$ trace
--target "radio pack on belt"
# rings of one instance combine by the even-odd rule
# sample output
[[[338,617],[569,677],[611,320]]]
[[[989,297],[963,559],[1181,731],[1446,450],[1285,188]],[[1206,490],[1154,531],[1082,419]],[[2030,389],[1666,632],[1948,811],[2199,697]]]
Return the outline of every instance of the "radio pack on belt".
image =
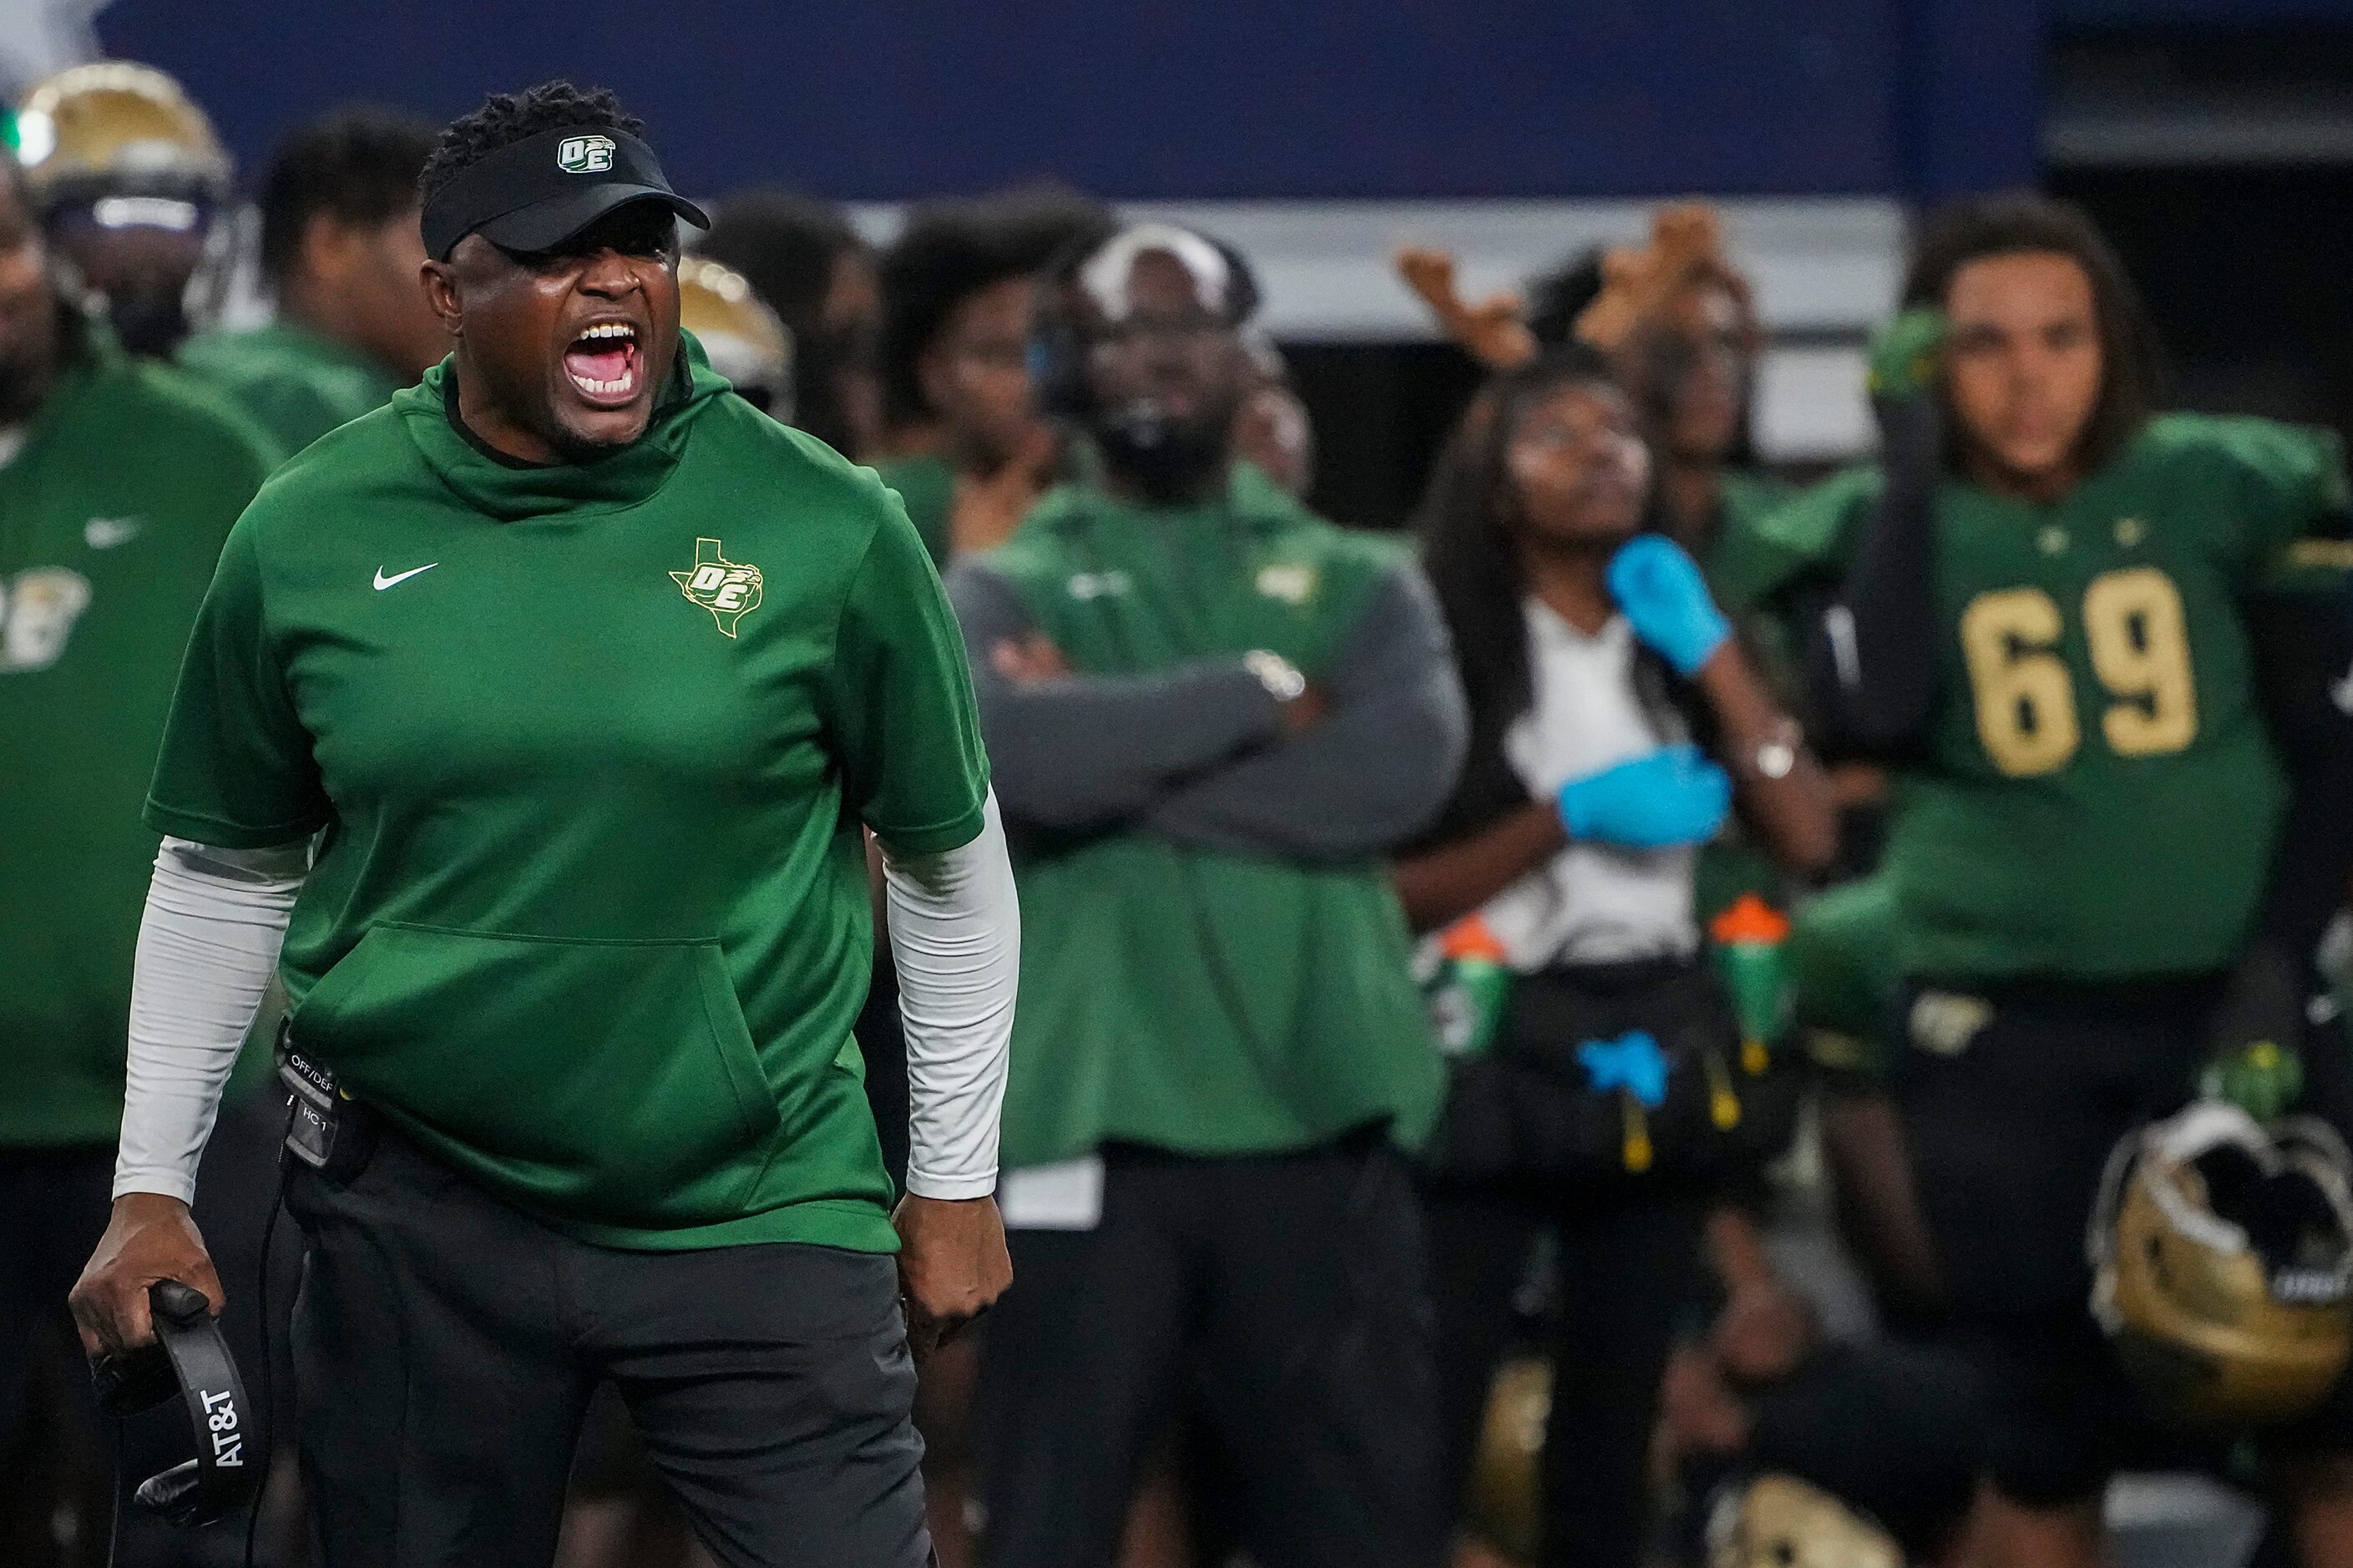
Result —
[[[279,1078],[290,1095],[290,1111],[284,1148],[296,1159],[334,1180],[348,1180],[364,1167],[374,1149],[376,1128],[375,1116],[343,1089],[332,1071],[305,1054],[294,1042],[290,1021],[280,1021],[274,1050]]]

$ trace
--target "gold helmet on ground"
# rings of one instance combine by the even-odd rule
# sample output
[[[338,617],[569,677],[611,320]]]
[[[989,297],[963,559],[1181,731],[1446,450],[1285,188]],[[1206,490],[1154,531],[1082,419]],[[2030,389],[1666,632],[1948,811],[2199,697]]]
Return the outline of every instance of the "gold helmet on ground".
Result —
[[[791,418],[791,340],[776,313],[758,298],[746,279],[729,268],[703,257],[687,256],[679,267],[681,325],[699,339],[714,370],[732,383],[737,392],[781,421]]]
[[[72,67],[37,83],[16,108],[19,157],[37,198],[44,208],[116,196],[197,196],[218,202],[228,195],[231,163],[207,117],[171,77],[150,67],[121,61],[101,61]]]
[[[2292,1419],[2316,1405],[2346,1367],[2353,1348],[2353,1199],[2348,1199],[2348,1149],[2334,1131],[2316,1120],[2295,1119],[2263,1128],[2235,1105],[2210,1100],[2128,1136],[2111,1157],[2086,1240],[2095,1277],[2091,1308],[2137,1381],[2177,1418],[2205,1424],[2259,1426]]]
[[[1472,1531],[1494,1550],[1521,1563],[1536,1562],[1542,1536],[1541,1459],[1551,1404],[1552,1369],[1545,1359],[1531,1356],[1511,1359],[1498,1372],[1493,1385],[1472,1473],[1467,1522]]]
[[[1806,1482],[1785,1475],[1767,1473],[1722,1495],[1712,1510],[1707,1528],[1709,1568],[1904,1568],[1905,1557],[1895,1542],[1880,1527],[1845,1507],[1835,1497]]]

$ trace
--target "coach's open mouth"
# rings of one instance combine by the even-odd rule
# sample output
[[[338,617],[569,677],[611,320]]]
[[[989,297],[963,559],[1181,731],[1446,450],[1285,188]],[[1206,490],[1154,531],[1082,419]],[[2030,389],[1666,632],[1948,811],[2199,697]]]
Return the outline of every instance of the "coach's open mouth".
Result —
[[[608,321],[590,326],[575,340],[563,354],[565,372],[583,398],[595,406],[608,408],[624,407],[636,399],[640,386],[642,356],[637,328],[627,321]]]

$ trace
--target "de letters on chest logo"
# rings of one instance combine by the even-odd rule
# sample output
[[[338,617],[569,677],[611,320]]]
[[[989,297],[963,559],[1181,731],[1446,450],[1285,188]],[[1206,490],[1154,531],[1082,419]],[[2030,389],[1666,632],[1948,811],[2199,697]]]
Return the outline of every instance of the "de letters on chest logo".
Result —
[[[761,604],[764,578],[758,566],[727,561],[718,539],[697,539],[695,563],[691,570],[669,572],[688,600],[712,612],[721,633],[731,638],[736,637],[739,620]]]

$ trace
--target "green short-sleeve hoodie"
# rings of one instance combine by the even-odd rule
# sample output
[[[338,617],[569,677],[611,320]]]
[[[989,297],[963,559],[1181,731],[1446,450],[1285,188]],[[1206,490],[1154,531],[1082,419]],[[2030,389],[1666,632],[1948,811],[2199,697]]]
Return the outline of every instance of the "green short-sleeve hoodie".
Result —
[[[956,847],[980,832],[987,778],[959,637],[920,539],[875,477],[731,395],[689,338],[662,406],[641,440],[594,464],[521,468],[483,449],[452,420],[447,363],[385,407],[325,437],[272,479],[234,529],[195,627],[146,812],[153,827],[214,845],[259,847],[327,831],[290,924],[282,963],[297,1037],[410,1137],[495,1194],[592,1242],[658,1249],[781,1240],[890,1249],[889,1194],[850,1031],[866,990],[872,937],[860,823],[911,854]]]

